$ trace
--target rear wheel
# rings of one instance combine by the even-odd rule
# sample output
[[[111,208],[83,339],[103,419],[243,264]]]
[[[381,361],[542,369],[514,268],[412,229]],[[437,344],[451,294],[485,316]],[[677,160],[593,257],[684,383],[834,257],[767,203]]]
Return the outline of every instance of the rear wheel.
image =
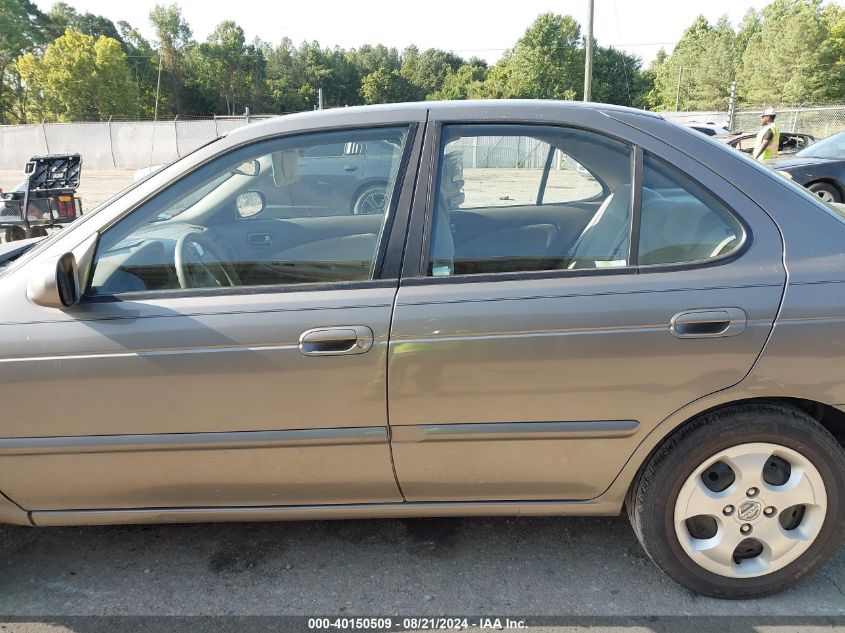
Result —
[[[823,200],[827,202],[840,203],[842,199],[840,192],[836,187],[828,183],[822,182],[817,182],[808,186],[809,190],[819,196]]]
[[[845,451],[832,435],[811,417],[795,409],[777,405],[747,405],[709,414],[676,432],[656,452],[633,485],[626,503],[631,523],[646,552],[666,575],[696,592],[713,597],[741,599],[768,595],[788,588],[823,564],[836,548],[845,524]]]

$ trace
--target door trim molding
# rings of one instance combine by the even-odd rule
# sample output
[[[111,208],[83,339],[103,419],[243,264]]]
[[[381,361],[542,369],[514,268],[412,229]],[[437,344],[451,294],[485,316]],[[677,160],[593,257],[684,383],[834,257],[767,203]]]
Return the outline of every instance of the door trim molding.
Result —
[[[630,437],[636,433],[640,426],[639,421],[629,420],[610,420],[606,421],[574,421],[506,423],[473,423],[426,425],[404,425],[391,427],[392,443],[413,443],[439,441],[476,441],[570,439],[615,438]]]
[[[266,431],[154,434],[38,437],[10,438],[0,439],[0,456],[25,455],[170,451],[219,450],[323,446],[360,444],[387,444],[388,436],[386,426],[330,428]]]

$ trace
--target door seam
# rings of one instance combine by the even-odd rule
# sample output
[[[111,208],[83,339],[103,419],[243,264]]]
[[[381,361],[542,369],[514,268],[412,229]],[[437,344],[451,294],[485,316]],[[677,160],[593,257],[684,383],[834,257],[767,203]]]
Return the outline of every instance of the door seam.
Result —
[[[412,222],[412,217],[424,152],[425,142],[420,144],[420,156],[416,163],[416,170],[414,174],[409,210],[402,247],[402,254],[399,273],[395,288],[394,296],[390,308],[390,315],[385,356],[385,408],[387,435],[387,443],[393,476],[403,503],[408,502],[401,484],[397,472],[393,447],[393,430],[390,420],[390,381],[391,345],[394,328],[394,322],[399,293],[401,286],[402,274]],[[424,142],[425,136],[428,132],[429,118],[430,111],[426,111],[426,120],[422,126],[421,134]]]

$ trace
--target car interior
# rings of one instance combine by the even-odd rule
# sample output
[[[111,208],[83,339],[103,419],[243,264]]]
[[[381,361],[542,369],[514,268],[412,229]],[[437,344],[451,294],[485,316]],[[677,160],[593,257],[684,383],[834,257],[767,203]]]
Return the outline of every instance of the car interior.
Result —
[[[375,132],[314,134],[307,146],[279,149],[250,160],[212,169],[206,176],[193,179],[193,187],[172,186],[175,191],[147,204],[149,208],[136,210],[101,238],[89,293],[104,295],[166,289],[348,281],[370,279],[385,213],[353,215],[347,200],[341,206],[331,197],[332,183],[327,175],[353,164],[356,153],[332,152],[322,158],[327,177],[323,183],[318,173],[309,205],[297,206],[292,198],[291,186],[299,182],[302,156],[312,157],[318,146],[365,141],[375,136],[383,147],[391,147],[387,196],[393,191],[405,145],[407,128],[389,128]],[[322,196],[326,203],[313,205]]]
[[[548,144],[550,153],[558,149],[579,163],[589,176],[601,184],[602,192],[590,198],[563,203],[543,201],[542,183],[536,204],[448,209],[441,201],[436,204],[429,275],[445,275],[616,267],[627,266],[631,221],[631,156],[628,147],[586,132],[570,130],[539,138]],[[639,247],[639,265],[651,265],[702,260],[722,255],[734,249],[742,240],[743,228],[724,207],[694,183],[682,181],[669,166],[647,156],[644,172],[641,209],[641,237]],[[454,130],[453,135],[465,133],[465,128]],[[545,173],[540,183],[548,182]],[[474,186],[467,180],[466,188]],[[545,170],[552,164],[547,160]]]

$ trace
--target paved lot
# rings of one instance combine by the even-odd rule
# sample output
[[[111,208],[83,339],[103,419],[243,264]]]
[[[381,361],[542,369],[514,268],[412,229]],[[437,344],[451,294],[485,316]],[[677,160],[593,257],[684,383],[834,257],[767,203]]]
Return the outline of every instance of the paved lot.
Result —
[[[669,581],[646,559],[624,518],[584,518],[398,520],[245,524],[182,525],[39,529],[0,525],[0,631],[134,630],[141,621],[63,620],[65,616],[253,615],[310,614],[371,615],[416,614],[581,615],[580,625],[595,630],[656,631],[769,631],[844,630],[845,605],[845,544],[822,571],[787,593],[756,601],[728,602],[700,598]],[[83,177],[82,194],[88,208],[132,181],[131,172],[88,172]],[[750,620],[657,621],[653,616],[751,616]],[[0,171],[0,186],[8,187],[16,175]],[[641,616],[636,620],[591,620],[597,617]],[[241,622],[233,630],[262,627]],[[188,621],[186,630],[197,630],[198,622]],[[817,622],[815,615],[839,619]],[[29,623],[11,623],[13,615]]]
[[[0,527],[0,614],[24,616],[63,615],[149,615],[456,614],[620,616],[688,615],[845,616],[845,545],[824,569],[793,590],[757,601],[729,602],[700,598],[665,578],[643,554],[625,518],[438,519],[57,528]]]

